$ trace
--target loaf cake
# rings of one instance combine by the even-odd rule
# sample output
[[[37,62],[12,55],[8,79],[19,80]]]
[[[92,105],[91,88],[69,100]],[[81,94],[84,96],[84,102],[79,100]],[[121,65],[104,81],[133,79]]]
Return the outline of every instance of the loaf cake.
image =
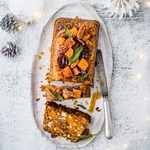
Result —
[[[54,26],[52,45],[50,50],[51,52],[50,75],[52,80],[58,80],[72,82],[77,83],[81,83],[87,85],[93,85],[94,72],[96,56],[97,43],[98,43],[99,30],[100,26],[98,22],[94,20],[89,20],[79,19],[77,16],[75,19],[67,18],[59,18],[55,21]]]
[[[75,19],[69,18],[60,18],[56,19],[54,23],[53,38],[51,47],[50,51],[51,55],[50,64],[50,70],[45,78],[49,81],[47,85],[42,85],[41,89],[46,99],[43,122],[43,128],[46,132],[50,133],[52,137],[62,137],[71,141],[72,142],[77,142],[83,138],[83,136],[87,136],[90,135],[89,126],[91,122],[91,117],[90,115],[79,110],[59,104],[63,102],[56,103],[57,99],[60,101],[70,99],[76,99],[84,97],[90,97],[90,87],[94,85],[94,78],[96,55],[96,51],[98,43],[100,24],[95,20],[87,20],[76,17]],[[64,85],[60,86],[53,85],[51,81],[63,81]],[[65,82],[70,83],[69,86],[64,84]]]
[[[73,86],[69,87],[67,86],[63,86],[47,85],[42,85],[41,88],[42,92],[44,92],[44,96],[46,97],[46,100],[50,101],[54,100],[63,101],[61,100],[74,99],[83,98],[90,97],[90,86],[86,86],[82,85],[78,86]]]
[[[90,122],[91,122],[91,117],[87,114],[78,110],[70,108],[67,107],[60,104],[58,104],[54,102],[46,102],[46,106],[44,114],[43,127],[43,129],[47,132],[51,133],[51,137],[63,137],[73,142],[76,142],[80,140],[82,136],[84,136],[89,135],[89,131],[88,127]]]

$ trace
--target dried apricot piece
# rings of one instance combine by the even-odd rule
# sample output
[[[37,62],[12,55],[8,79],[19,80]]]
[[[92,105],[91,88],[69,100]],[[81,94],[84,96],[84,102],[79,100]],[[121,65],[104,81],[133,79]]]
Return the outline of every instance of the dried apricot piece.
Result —
[[[75,43],[76,42],[72,39],[74,38],[69,38],[65,41],[65,45],[68,49],[72,47]]]
[[[81,96],[81,90],[75,89],[73,89],[73,97],[76,98],[80,98]]]
[[[78,66],[81,70],[86,71],[89,65],[86,59],[83,58],[79,61]]]
[[[67,78],[74,76],[73,75],[73,74],[69,66],[68,66],[64,68],[62,72],[64,77]]]
[[[70,48],[66,51],[65,55],[69,58],[73,55],[73,51],[74,52],[72,48]]]

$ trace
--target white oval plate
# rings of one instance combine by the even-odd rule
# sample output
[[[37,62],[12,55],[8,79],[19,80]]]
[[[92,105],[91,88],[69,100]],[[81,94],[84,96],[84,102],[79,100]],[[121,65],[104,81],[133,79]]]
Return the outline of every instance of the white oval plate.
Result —
[[[59,137],[55,138],[51,138],[50,134],[44,131],[42,127],[43,116],[45,99],[43,97],[40,88],[41,84],[42,84],[46,83],[45,79],[45,75],[48,71],[49,64],[50,60],[50,54],[49,49],[51,45],[53,32],[53,27],[55,19],[56,19],[60,17],[68,17],[73,18],[77,16],[84,19],[88,19],[97,20],[100,22],[102,31],[100,34],[99,43],[101,43],[99,47],[100,48],[102,49],[102,53],[104,58],[104,62],[107,76],[108,85],[110,88],[112,69],[113,64],[112,57],[112,51],[111,42],[105,25],[101,18],[99,17],[95,11],[91,6],[87,4],[77,3],[73,3],[64,6],[57,10],[44,27],[42,32],[38,50],[37,53],[44,52],[44,54],[40,60],[35,56],[35,58],[33,62],[32,75],[32,101],[33,113],[36,124],[42,134],[44,134],[47,139],[52,141],[55,143],[59,146],[64,147],[68,147],[77,148],[82,147],[86,145],[96,137],[94,136],[91,138],[74,143],[65,140]],[[93,113],[89,113],[87,110],[83,110],[81,107],[80,110],[90,114],[92,118],[92,122],[90,126],[90,129],[91,133],[96,134],[100,132],[102,128],[104,121],[104,113],[103,109],[102,98],[98,100],[97,99],[96,108],[97,106],[102,109],[100,112],[96,111],[95,109]],[[100,91],[99,80],[96,72],[95,70],[94,88],[92,88],[92,92],[96,91],[97,87]],[[87,99],[79,99],[78,102],[83,104],[84,105],[88,108],[89,102],[90,102],[90,98],[85,98]],[[72,99],[68,101],[61,102],[65,105],[72,107],[73,103]],[[36,101],[37,98],[40,98],[40,100]]]

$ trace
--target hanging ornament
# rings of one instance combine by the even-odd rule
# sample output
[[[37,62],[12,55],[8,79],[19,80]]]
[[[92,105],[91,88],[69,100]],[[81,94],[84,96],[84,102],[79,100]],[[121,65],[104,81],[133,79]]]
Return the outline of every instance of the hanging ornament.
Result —
[[[110,7],[111,16],[114,17],[118,17],[120,19],[130,17],[132,17],[135,12],[139,10],[140,7],[139,2],[138,0],[112,0],[111,9]]]
[[[1,53],[5,56],[10,57],[8,58],[12,57],[12,58],[19,54],[20,53],[20,49],[19,48],[15,43],[16,42],[10,42],[12,41],[8,42],[7,42],[6,46],[5,46],[1,49]]]
[[[5,31],[10,33],[11,32],[16,32],[21,30],[25,28],[24,27],[29,25],[32,23],[30,22],[25,22],[20,20],[15,16],[12,14],[7,14],[1,19],[0,24],[1,29]]]

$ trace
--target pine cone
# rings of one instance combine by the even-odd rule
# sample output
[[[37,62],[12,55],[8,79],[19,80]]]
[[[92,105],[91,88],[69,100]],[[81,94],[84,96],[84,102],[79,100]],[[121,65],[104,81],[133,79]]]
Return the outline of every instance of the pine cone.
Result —
[[[1,53],[5,56],[10,57],[14,57],[19,54],[20,50],[19,49],[14,42],[7,42],[7,45],[5,46],[1,49]]]
[[[16,18],[13,14],[6,14],[8,15],[4,16],[0,22],[0,25],[1,29],[7,32],[14,32],[18,30],[19,24],[18,20]]]

